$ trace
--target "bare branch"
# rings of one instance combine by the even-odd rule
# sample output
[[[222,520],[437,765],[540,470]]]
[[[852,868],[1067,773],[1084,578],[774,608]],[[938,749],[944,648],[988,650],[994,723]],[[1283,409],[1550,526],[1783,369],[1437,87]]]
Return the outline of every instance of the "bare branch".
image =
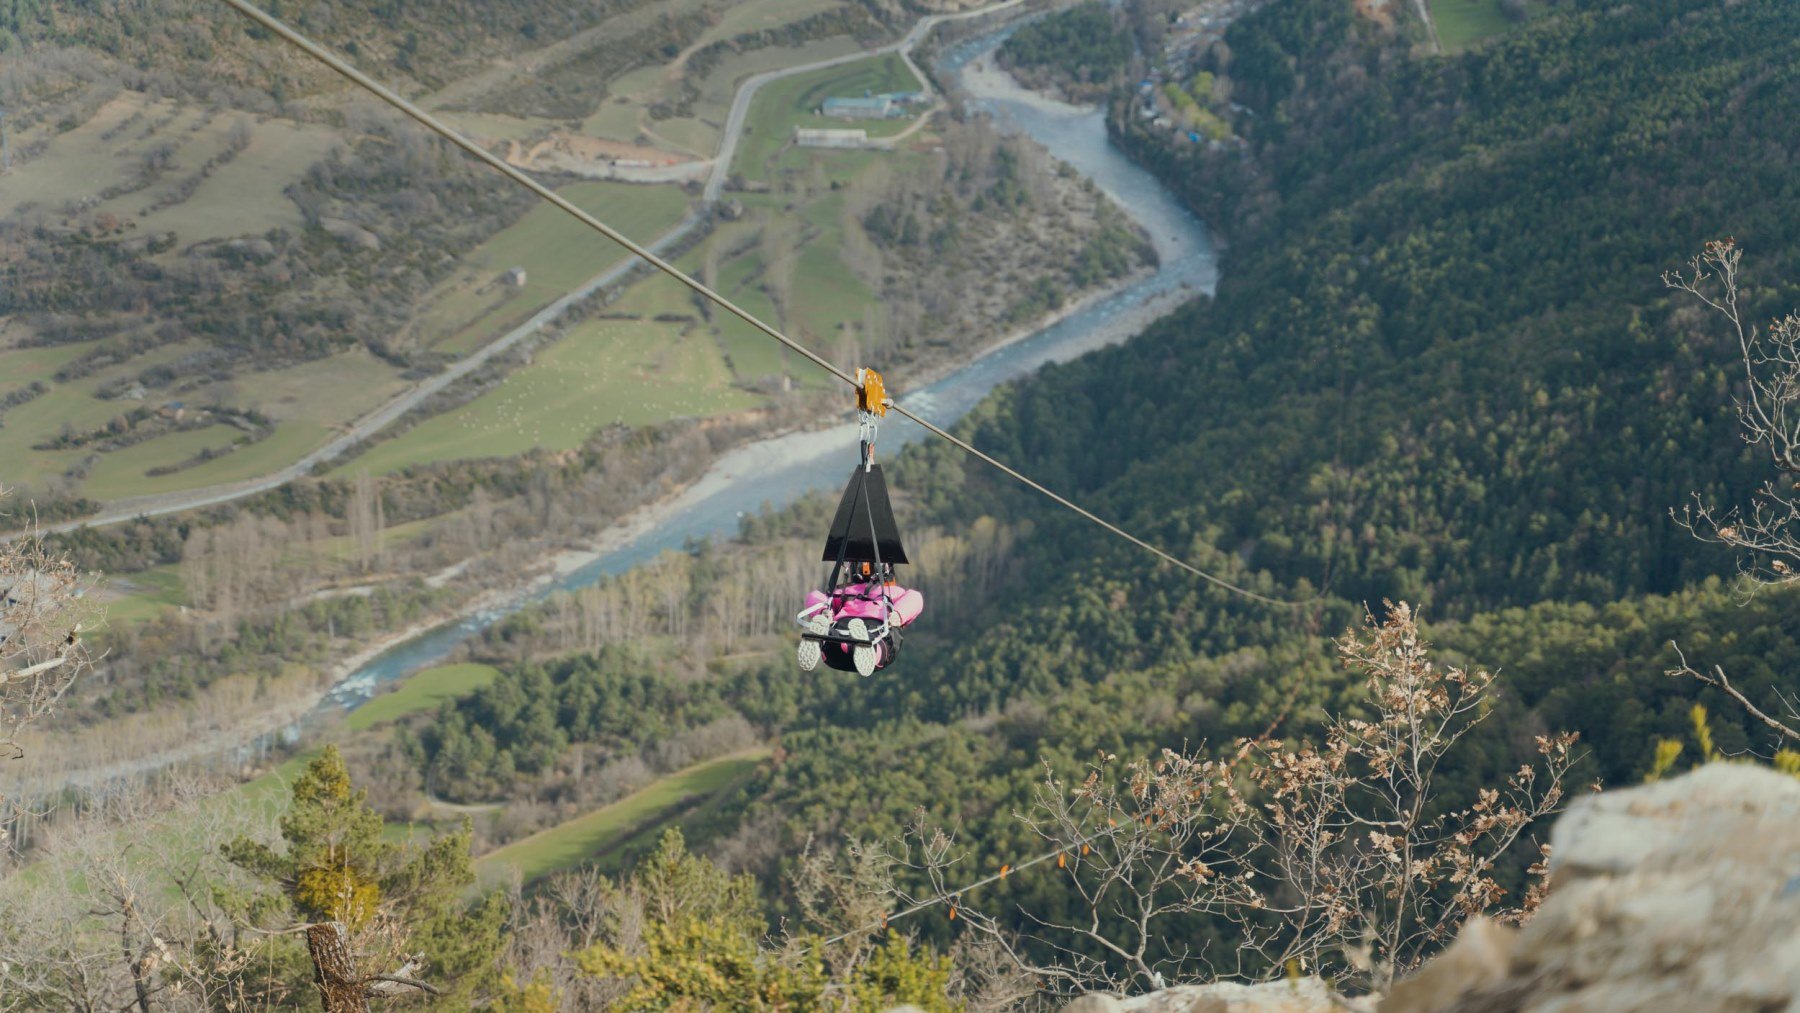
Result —
[[[1748,506],[1719,510],[1696,496],[1691,504],[1671,516],[1696,538],[1740,551],[1739,569],[1747,594],[1767,585],[1788,585],[1800,580],[1800,495],[1800,482],[1793,477],[1800,472],[1800,314],[1791,313],[1770,322],[1766,331],[1746,325],[1739,305],[1738,273],[1742,254],[1732,239],[1711,242],[1688,264],[1688,271],[1664,274],[1665,286],[1689,293],[1726,319],[1738,341],[1747,392],[1735,402],[1745,442],[1765,447],[1780,478],[1767,481],[1752,495]],[[1671,642],[1681,664],[1665,674],[1690,678],[1724,692],[1749,715],[1789,742],[1800,742],[1800,729],[1767,713],[1730,683],[1723,669],[1715,664],[1710,673],[1690,666],[1678,646]],[[1800,712],[1788,701],[1789,714],[1800,723]]]
[[[1672,640],[1669,645],[1677,654],[1681,662],[1678,668],[1668,670],[1665,674],[1674,677],[1687,677],[1723,691],[1737,703],[1751,716],[1789,741],[1800,743],[1800,730],[1773,717],[1762,710],[1739,690],[1731,684],[1722,667],[1715,665],[1710,674],[1691,667],[1677,644]]]
[[[66,558],[48,550],[34,527],[0,541],[0,741],[13,746],[15,758],[24,754],[18,746],[21,731],[52,712],[68,690],[93,663],[83,635],[99,626],[99,612],[88,593],[94,583]],[[10,841],[7,825],[0,821],[0,842]]]
[[[433,995],[444,995],[444,990],[437,986],[421,980],[396,974],[379,974],[368,976],[363,980],[378,983],[365,989],[366,994],[377,997],[401,994],[401,988],[411,988],[421,990]]]
[[[1684,272],[1664,273],[1665,286],[1691,295],[1725,319],[1737,341],[1745,392],[1734,400],[1744,441],[1764,448],[1781,479],[1765,482],[1746,507],[1719,509],[1699,499],[1673,515],[1676,521],[1699,539],[1736,549],[1744,554],[1739,568],[1751,590],[1765,584],[1786,584],[1800,578],[1800,502],[1793,495],[1800,487],[1791,477],[1800,471],[1800,315],[1792,313],[1770,322],[1766,330],[1746,323],[1740,304],[1739,271],[1742,253],[1733,240],[1710,241]]]
[[[1030,811],[1018,817],[1056,850],[1050,852],[1071,893],[1066,918],[1023,911],[1008,919],[977,909],[969,887],[951,888],[957,860],[947,834],[914,826],[894,864],[930,884],[923,898],[897,885],[892,892],[908,911],[954,898],[959,920],[991,938],[1051,991],[1136,990],[1219,975],[1208,954],[1170,946],[1166,926],[1198,916],[1231,925],[1235,975],[1278,976],[1294,965],[1378,991],[1448,940],[1467,917],[1484,912],[1519,921],[1530,915],[1543,891],[1535,887],[1508,908],[1496,877],[1506,855],[1538,820],[1560,808],[1574,736],[1541,737],[1536,758],[1458,809],[1444,811],[1435,776],[1441,763],[1487,714],[1493,675],[1433,664],[1409,607],[1389,603],[1387,619],[1338,641],[1344,663],[1362,672],[1373,712],[1369,720],[1330,720],[1317,743],[1246,739],[1223,751],[1224,761],[1185,751],[1124,763],[1102,754],[1077,786],[1063,783],[1048,766]]]

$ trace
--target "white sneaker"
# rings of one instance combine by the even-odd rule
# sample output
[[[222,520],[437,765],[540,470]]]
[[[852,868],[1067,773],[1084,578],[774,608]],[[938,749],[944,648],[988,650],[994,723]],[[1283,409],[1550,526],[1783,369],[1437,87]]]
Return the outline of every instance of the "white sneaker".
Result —
[[[854,666],[860,676],[869,677],[876,671],[879,656],[877,647],[869,643],[870,635],[864,620],[860,618],[852,618],[846,625],[847,635],[861,643],[854,647],[852,658]]]
[[[797,651],[797,659],[799,667],[803,672],[810,672],[816,669],[822,659],[822,645],[817,641],[802,638],[799,643]]]

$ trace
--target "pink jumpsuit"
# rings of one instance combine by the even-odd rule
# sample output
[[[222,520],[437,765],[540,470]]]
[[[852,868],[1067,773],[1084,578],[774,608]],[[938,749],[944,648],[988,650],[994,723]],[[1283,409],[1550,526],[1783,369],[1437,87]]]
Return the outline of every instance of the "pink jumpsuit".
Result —
[[[894,584],[887,585],[887,600],[891,602],[892,616],[885,615],[885,605],[880,586],[867,583],[855,583],[839,589],[829,599],[822,591],[814,590],[809,592],[805,601],[806,608],[829,601],[833,622],[851,618],[861,618],[879,624],[886,617],[893,626],[906,627],[922,613],[923,599],[921,592]]]

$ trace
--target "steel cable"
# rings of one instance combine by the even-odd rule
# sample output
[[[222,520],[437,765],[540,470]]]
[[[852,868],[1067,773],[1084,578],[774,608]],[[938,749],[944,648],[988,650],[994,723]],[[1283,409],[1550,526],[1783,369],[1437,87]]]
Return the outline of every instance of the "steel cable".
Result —
[[[484,148],[418,106],[374,80],[328,50],[246,0],[222,0],[226,4],[451,143],[618,244],[636,256],[853,387],[858,387],[855,377],[763,321],[720,294]],[[1252,591],[1206,572],[1097,516],[891,400],[887,403],[899,414],[1105,530],[1218,587],[1246,598],[1279,607],[1301,608],[1308,602],[1288,602]]]

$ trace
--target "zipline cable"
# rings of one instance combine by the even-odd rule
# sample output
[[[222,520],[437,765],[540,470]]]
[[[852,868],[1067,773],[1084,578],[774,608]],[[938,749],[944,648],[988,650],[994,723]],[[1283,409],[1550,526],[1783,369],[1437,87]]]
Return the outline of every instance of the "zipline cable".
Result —
[[[841,380],[860,389],[856,378],[744,309],[486,149],[289,26],[246,0],[221,1],[448,141],[621,246],[648,263]],[[1309,603],[1285,601],[1257,593],[1205,572],[1088,511],[894,402],[889,406],[929,432],[990,465],[1087,520],[1170,563],[1225,590],[1273,606],[1299,608]]]
[[[896,402],[889,406],[895,411],[935,435],[1089,521],[1162,559],[1223,589],[1253,600],[1279,607],[1303,607],[1308,602],[1290,602],[1260,594],[1206,572],[1096,515],[934,424],[920,417]]]

